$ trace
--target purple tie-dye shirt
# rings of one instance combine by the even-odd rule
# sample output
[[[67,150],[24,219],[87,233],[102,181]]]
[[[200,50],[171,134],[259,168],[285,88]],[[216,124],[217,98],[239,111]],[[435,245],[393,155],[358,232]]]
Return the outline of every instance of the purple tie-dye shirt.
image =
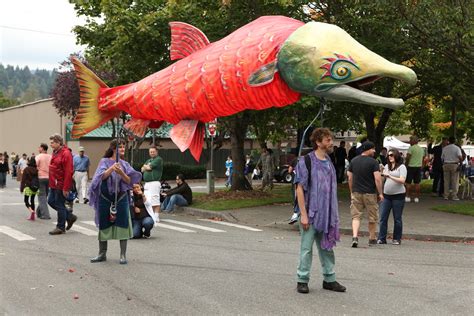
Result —
[[[318,159],[314,151],[309,154],[311,159],[311,179],[310,192],[308,192],[308,171],[303,157],[300,158],[296,167],[296,173],[295,184],[301,184],[304,190],[305,204],[308,215],[309,222],[317,232],[323,232],[323,237],[321,241],[321,248],[328,250],[332,249],[340,239],[339,230],[339,216],[338,211],[337,188],[336,171],[328,156],[323,160]]]

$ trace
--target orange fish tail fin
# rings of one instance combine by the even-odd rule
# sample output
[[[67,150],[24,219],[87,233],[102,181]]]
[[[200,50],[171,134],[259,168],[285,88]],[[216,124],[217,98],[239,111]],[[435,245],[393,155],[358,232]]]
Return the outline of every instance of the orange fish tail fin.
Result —
[[[170,136],[173,141],[183,153],[188,148],[195,160],[199,162],[203,146],[204,140],[204,124],[196,120],[185,120],[180,122],[173,127],[170,132]]]
[[[76,73],[76,77],[78,81],[80,92],[80,104],[79,109],[75,117],[72,132],[72,137],[77,138],[81,137],[100,126],[111,119],[117,116],[120,112],[110,112],[100,111],[98,106],[99,98],[100,88],[109,88],[106,84],[89,69],[76,58],[72,57],[71,59]]]

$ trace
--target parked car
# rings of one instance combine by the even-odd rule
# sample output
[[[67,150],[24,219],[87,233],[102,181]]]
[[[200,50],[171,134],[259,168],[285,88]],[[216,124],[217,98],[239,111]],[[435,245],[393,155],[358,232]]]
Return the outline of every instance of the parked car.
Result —
[[[274,174],[274,179],[278,182],[293,183],[294,177],[294,173],[289,173],[288,171],[289,165],[285,164],[286,165],[279,166],[275,169]]]

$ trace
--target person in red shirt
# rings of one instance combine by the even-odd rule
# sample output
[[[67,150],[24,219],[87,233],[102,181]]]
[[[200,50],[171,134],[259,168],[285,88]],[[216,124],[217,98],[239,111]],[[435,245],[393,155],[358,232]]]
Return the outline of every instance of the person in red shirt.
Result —
[[[77,216],[68,211],[65,205],[65,200],[69,193],[72,185],[73,165],[73,161],[71,151],[64,143],[62,135],[54,134],[50,138],[50,145],[53,150],[53,152],[49,168],[49,185],[50,191],[48,195],[48,204],[58,212],[57,227],[52,231],[48,233],[51,235],[58,235],[63,234],[72,227],[73,223],[77,220]]]

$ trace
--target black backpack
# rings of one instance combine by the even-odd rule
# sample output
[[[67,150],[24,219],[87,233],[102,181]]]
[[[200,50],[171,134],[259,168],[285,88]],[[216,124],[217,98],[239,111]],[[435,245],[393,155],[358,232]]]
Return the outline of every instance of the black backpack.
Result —
[[[39,189],[39,180],[38,175],[34,175],[31,180],[29,188],[32,190],[30,191],[37,192]]]
[[[311,184],[311,165],[312,165],[310,156],[311,152],[303,156],[308,173],[308,189],[310,188]],[[298,204],[296,192],[296,186],[293,182],[294,194],[294,201],[293,201],[294,208],[295,210],[298,206]]]

